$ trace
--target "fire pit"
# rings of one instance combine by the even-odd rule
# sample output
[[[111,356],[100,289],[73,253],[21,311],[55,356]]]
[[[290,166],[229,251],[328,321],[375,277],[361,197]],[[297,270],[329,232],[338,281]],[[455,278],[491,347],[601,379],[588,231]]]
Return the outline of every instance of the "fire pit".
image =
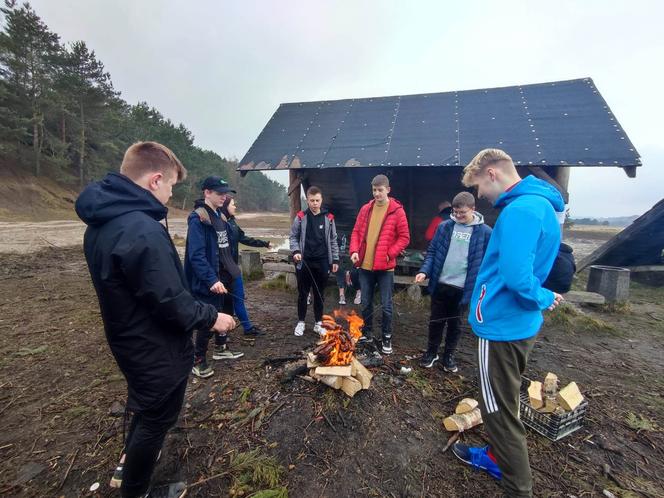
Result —
[[[362,319],[354,312],[347,313],[339,310],[334,310],[334,316],[324,315],[322,325],[326,330],[314,351],[308,354],[307,363],[310,378],[323,383],[335,389],[340,389],[352,398],[360,390],[369,388],[373,374],[355,358],[355,347],[358,340],[361,336]],[[346,329],[335,320],[342,317],[347,323],[349,329]]]

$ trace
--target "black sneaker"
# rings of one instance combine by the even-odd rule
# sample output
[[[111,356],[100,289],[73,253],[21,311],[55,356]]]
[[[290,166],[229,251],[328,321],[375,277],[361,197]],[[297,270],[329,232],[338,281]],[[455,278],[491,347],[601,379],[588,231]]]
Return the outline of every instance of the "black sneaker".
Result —
[[[173,483],[162,485],[155,487],[148,491],[144,498],[181,498],[185,496],[187,491],[186,483],[182,482]]]
[[[266,334],[263,330],[258,327],[254,326],[252,326],[252,328],[246,331],[244,331],[244,335],[247,336],[251,336],[256,337],[261,336],[265,336]]]
[[[357,343],[360,344],[366,344],[372,341],[371,340],[371,339],[365,335],[363,335],[358,339]]]
[[[381,353],[389,355],[393,353],[391,337],[383,337],[382,342],[381,349]]]
[[[445,353],[443,357],[443,370],[446,372],[454,373],[458,371],[458,367],[455,361],[453,353]]]
[[[197,362],[196,362],[192,369],[192,373],[196,376],[200,378],[207,378],[213,375],[214,373],[213,369],[208,366],[205,359],[203,359]]]
[[[229,350],[226,344],[223,345],[215,345],[213,352],[212,358],[215,360],[234,359],[240,358],[245,354],[241,352],[234,352]]]
[[[435,362],[439,360],[439,355],[433,352],[428,351],[426,352],[425,352],[420,361],[420,366],[424,368],[431,368],[434,364]]]

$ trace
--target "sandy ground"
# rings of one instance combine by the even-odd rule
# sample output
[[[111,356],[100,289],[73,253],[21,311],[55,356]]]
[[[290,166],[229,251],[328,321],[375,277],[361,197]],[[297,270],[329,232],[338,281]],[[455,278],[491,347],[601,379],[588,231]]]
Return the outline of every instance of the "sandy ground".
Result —
[[[0,222],[0,253],[29,253],[47,247],[61,247],[74,246],[82,244],[85,226],[80,220],[60,220],[58,221],[34,222]],[[249,236],[267,239],[285,239],[288,235],[288,214],[243,213],[237,217],[240,224]],[[185,218],[180,217],[168,220],[170,233],[175,237],[186,237],[187,226]],[[255,225],[260,222],[260,227]]]

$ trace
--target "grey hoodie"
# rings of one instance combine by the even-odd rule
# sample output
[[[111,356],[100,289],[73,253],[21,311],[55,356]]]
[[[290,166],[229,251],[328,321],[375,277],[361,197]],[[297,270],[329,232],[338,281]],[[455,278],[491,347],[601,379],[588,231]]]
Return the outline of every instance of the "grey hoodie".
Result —
[[[455,223],[453,229],[447,254],[439,280],[440,283],[463,289],[465,284],[468,267],[468,256],[473,227],[475,225],[483,224],[484,220],[483,215],[475,211],[471,222],[467,224],[462,224],[458,222],[454,215],[449,216]]]

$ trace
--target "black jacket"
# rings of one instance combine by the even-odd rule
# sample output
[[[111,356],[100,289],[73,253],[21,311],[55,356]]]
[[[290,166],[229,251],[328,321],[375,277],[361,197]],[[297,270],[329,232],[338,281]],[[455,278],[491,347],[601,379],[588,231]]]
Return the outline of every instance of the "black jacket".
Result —
[[[570,290],[574,275],[576,271],[576,266],[572,247],[562,242],[550,273],[543,285],[543,287],[557,293],[564,294]]]
[[[230,229],[229,234],[230,235],[231,247],[235,261],[239,262],[239,249],[238,245],[241,244],[252,247],[268,247],[270,242],[246,236],[245,232],[241,228],[237,223],[235,217],[229,217],[227,221]]]
[[[128,383],[128,409],[135,411],[148,409],[162,400],[189,375],[193,362],[192,331],[197,328],[210,329],[215,323],[217,312],[213,306],[200,303],[189,294],[178,254],[165,227],[159,221],[166,217],[167,209],[152,194],[121,174],[111,172],[101,181],[93,183],[82,192],[76,202],[76,213],[88,226],[84,238],[84,252],[99,302],[107,339],[111,350]]]

